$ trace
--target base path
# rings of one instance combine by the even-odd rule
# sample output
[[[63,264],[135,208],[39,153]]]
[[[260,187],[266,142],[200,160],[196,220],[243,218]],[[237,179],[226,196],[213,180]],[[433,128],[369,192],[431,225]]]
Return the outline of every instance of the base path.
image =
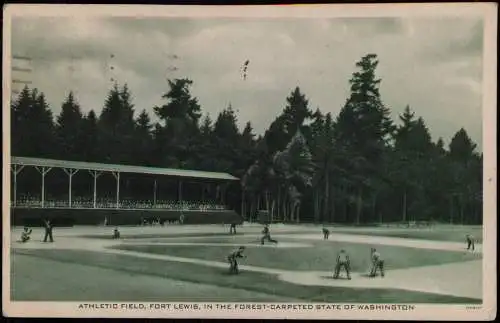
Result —
[[[405,247],[426,249],[450,251],[464,251],[466,246],[465,241],[464,243],[444,241],[440,241],[420,239],[414,239],[390,237],[379,236],[361,235],[355,234],[355,235],[335,233],[331,233],[328,240],[324,241],[331,241],[355,243],[381,245],[388,245],[401,247]],[[286,235],[287,239],[310,240],[323,240],[323,236],[319,234],[291,234]],[[482,253],[482,244],[475,244],[475,253]],[[282,234],[277,234],[274,236],[286,236]]]
[[[301,248],[312,247],[312,244],[289,242],[281,242],[278,244],[267,243],[263,245],[260,244],[260,242],[248,243],[249,242],[241,243],[236,242],[232,243],[216,243],[204,242],[200,243],[190,242],[143,242],[127,240],[124,244],[129,245],[148,245],[182,246],[231,246],[236,247],[240,246],[251,247],[276,248]]]
[[[333,272],[291,272],[280,275],[280,279],[291,283],[307,285],[358,288],[363,289],[370,288],[391,289],[395,289],[465,297],[482,299],[482,261],[468,261],[470,262],[454,263],[441,265],[392,270],[388,272],[384,278],[378,276],[374,278],[367,277],[367,273],[351,273],[352,280],[342,279],[333,279]]]
[[[403,269],[390,270],[385,278],[368,278],[366,273],[352,273],[352,280],[332,279],[332,272],[302,271],[294,271],[252,266],[240,265],[242,270],[276,275],[280,279],[287,282],[302,285],[309,285],[356,288],[364,289],[369,288],[397,289],[402,290],[423,292],[462,297],[482,298],[482,260]],[[84,250],[105,253],[125,255],[143,258],[189,263],[227,269],[228,265],[225,260],[213,261],[199,259],[147,253],[126,250],[112,249],[110,247],[119,245],[146,244],[156,245],[160,244],[175,245],[206,246],[207,242],[167,242],[151,243],[144,241],[120,240],[88,239],[68,236],[57,236],[55,243],[42,243],[35,240],[24,244],[12,241],[11,247],[15,249],[63,249]],[[379,237],[339,234],[330,235],[330,241],[345,241],[359,243],[385,244],[389,245],[463,252],[464,248],[463,244],[446,242]],[[303,241],[296,243],[280,243],[276,245],[267,245],[261,246],[257,243],[251,246],[276,248],[301,247],[307,246],[306,240],[322,239],[321,235],[298,235],[290,234],[285,237]],[[235,243],[208,243],[212,245],[240,245],[235,238]],[[15,240],[13,235],[11,240]]]

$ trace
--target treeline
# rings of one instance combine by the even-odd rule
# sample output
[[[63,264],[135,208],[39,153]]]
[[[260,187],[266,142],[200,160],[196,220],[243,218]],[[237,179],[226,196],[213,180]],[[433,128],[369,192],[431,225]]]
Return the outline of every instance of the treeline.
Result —
[[[377,56],[370,54],[360,59],[350,81],[350,95],[337,117],[310,109],[306,95],[297,86],[286,99],[286,106],[262,136],[256,136],[249,121],[240,132],[235,111],[229,104],[213,121],[208,115],[203,116],[200,104],[190,92],[192,81],[186,78],[169,80],[168,89],[161,97],[165,103],[152,109],[159,121],[154,124],[145,109],[137,114],[129,87],[117,84],[109,91],[99,116],[92,110],[85,116],[72,92],[63,102],[60,114],[54,119],[43,93],[26,87],[11,104],[12,132],[12,155],[19,156],[203,170],[230,173],[242,179],[241,184],[228,189],[227,202],[247,218],[254,218],[258,209],[268,209],[275,220],[358,223],[431,220],[453,223],[482,223],[482,155],[475,151],[476,147],[463,128],[458,130],[446,148],[441,137],[434,143],[424,120],[407,106],[398,125],[389,117],[390,111],[384,105],[378,89],[381,80],[376,77]],[[36,190],[37,184],[32,181],[26,184]],[[108,185],[111,192],[114,184],[110,181]],[[137,185],[137,194],[144,190]],[[182,193],[189,199],[189,192]]]

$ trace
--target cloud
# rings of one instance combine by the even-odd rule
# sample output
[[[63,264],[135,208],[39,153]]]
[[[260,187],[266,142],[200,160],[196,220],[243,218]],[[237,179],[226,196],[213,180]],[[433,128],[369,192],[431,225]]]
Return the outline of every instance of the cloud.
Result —
[[[13,18],[12,53],[33,57],[33,71],[29,76],[36,87],[45,92],[55,114],[59,113],[61,103],[70,90],[75,90],[84,112],[94,108],[99,113],[113,79],[130,86],[137,112],[145,108],[153,116],[152,107],[164,103],[160,96],[168,90],[167,78],[188,77],[194,81],[192,93],[198,97],[204,113],[210,113],[212,119],[231,102],[238,115],[240,127],[250,120],[258,133],[263,133],[285,106],[285,99],[295,87],[299,86],[309,99],[311,108],[337,115],[349,93],[349,80],[355,69],[355,63],[366,53],[377,53],[380,62],[377,73],[382,80],[381,89],[382,98],[396,120],[407,104],[426,120],[435,141],[440,136],[448,142],[457,130],[463,126],[481,147],[482,57],[482,21],[474,17],[398,18],[399,17],[313,19],[309,18],[247,19],[223,18],[198,19],[186,18],[30,18]],[[250,60],[245,81],[242,77],[241,68],[245,60]]]

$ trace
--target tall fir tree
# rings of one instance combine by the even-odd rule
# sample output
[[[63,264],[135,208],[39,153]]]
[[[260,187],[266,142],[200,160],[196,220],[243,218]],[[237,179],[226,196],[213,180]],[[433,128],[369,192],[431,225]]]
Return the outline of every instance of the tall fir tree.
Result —
[[[453,136],[449,145],[449,154],[452,159],[461,162],[465,162],[471,159],[474,154],[475,154],[475,150],[477,146],[470,138],[464,128],[462,128]]]
[[[81,160],[81,149],[84,144],[83,140],[84,140],[82,131],[83,129],[83,116],[80,107],[75,98],[73,92],[70,92],[62,105],[60,114],[57,116],[56,131],[56,135],[58,143],[57,148],[58,152],[57,156],[61,159],[77,160]]]
[[[22,156],[30,157],[51,158],[55,158],[57,152],[55,148],[56,141],[53,116],[50,107],[46,101],[44,93],[38,91],[35,87],[26,98],[27,91],[23,91],[14,107],[16,115],[16,131],[20,137],[15,142],[20,146],[16,148],[15,152]]]
[[[26,138],[26,133],[27,135],[31,129],[28,129],[29,115],[34,103],[32,99],[31,92],[28,86],[25,86],[16,99],[11,102],[11,154],[14,156],[26,156],[29,152],[29,142]]]
[[[99,148],[99,138],[98,119],[94,111],[95,110],[90,110],[86,116],[83,120],[82,125],[82,135],[84,139],[84,143],[80,152],[80,160],[91,162],[104,162],[104,157],[99,154],[103,150]]]
[[[153,126],[149,116],[145,109],[143,109],[135,121],[135,130],[136,130],[134,138],[135,140],[134,148],[135,152],[134,164],[147,166],[151,166],[153,162],[152,160],[153,146],[153,137],[152,130]]]
[[[286,99],[287,103],[281,115],[276,118],[265,135],[267,145],[271,154],[284,149],[288,143],[299,129],[306,137],[309,137],[309,129],[304,126],[304,122],[314,116],[308,106],[309,102],[305,95],[301,91],[299,87],[296,87]]]
[[[381,80],[376,77],[376,69],[378,65],[377,54],[368,54],[355,64],[359,71],[353,73],[350,83],[350,95],[336,120],[336,141],[340,143],[339,149],[346,152],[344,166],[352,183],[352,200],[355,205],[354,221],[359,224],[363,219],[363,211],[365,204],[365,197],[374,194],[374,183],[376,178],[380,179],[382,173],[384,156],[387,151],[387,145],[390,140],[390,135],[394,132],[395,128],[389,114],[389,109],[383,105],[379,90]]]
[[[216,154],[218,160],[217,167],[217,171],[222,171],[229,172],[233,169],[238,168],[239,146],[238,139],[241,137],[238,129],[236,115],[230,103],[229,106],[219,114],[215,122],[213,132],[215,142],[218,148],[218,154]]]
[[[159,107],[153,107],[156,114],[164,124],[161,137],[156,138],[161,141],[156,144],[161,149],[162,161],[163,166],[177,167],[186,167],[189,158],[191,160],[189,145],[195,141],[199,133],[198,122],[201,115],[200,111],[201,109],[197,98],[193,97],[190,92],[190,88],[194,82],[189,79],[185,78],[181,79],[168,80],[170,89],[161,97],[167,100],[167,103]]]
[[[121,90],[115,82],[113,87],[109,92],[99,118],[99,126],[101,154],[106,162],[115,163],[120,163],[129,164],[133,162],[133,153],[129,148],[135,143],[133,138],[135,130],[134,114],[133,105],[131,101],[131,95],[126,84]]]

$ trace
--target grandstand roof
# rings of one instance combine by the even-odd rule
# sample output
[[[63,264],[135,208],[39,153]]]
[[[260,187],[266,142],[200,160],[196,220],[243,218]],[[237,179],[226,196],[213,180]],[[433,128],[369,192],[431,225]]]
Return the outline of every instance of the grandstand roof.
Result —
[[[198,178],[224,180],[238,180],[238,178],[227,173],[209,172],[192,170],[176,169],[138,166],[126,165],[108,164],[88,162],[72,161],[58,160],[38,158],[22,157],[17,157],[11,156],[11,165],[17,165],[47,167],[100,171],[145,174],[194,178]]]

